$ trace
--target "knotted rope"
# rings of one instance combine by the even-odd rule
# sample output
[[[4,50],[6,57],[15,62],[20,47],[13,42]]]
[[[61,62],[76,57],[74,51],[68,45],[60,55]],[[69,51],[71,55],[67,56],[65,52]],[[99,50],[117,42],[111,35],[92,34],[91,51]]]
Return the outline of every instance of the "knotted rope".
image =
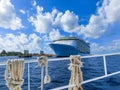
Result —
[[[10,90],[22,90],[21,87],[24,81],[23,77],[24,71],[24,60],[8,60],[6,65],[5,76],[6,84],[9,89]]]
[[[44,68],[45,65],[46,67],[46,68],[45,71],[46,69],[44,80],[44,84],[52,82],[51,81],[51,79],[48,73],[48,58],[46,56],[42,56],[38,58],[38,64],[42,67],[40,68]]]
[[[70,59],[71,64],[70,62],[69,67],[68,69],[71,71],[71,77],[69,83],[70,85],[74,85],[75,83],[76,87],[72,87],[71,89],[71,87],[67,89],[70,90],[78,90],[80,87],[80,90],[83,90],[82,86],[80,84],[83,80],[81,68],[83,64],[81,61],[80,56],[76,55],[72,56],[71,54]]]

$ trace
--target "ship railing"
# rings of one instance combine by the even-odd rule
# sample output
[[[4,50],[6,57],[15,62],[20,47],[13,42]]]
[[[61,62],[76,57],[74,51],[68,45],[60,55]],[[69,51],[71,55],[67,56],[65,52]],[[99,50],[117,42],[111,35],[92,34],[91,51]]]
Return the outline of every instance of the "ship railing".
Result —
[[[115,75],[120,74],[120,70],[112,73],[108,74],[106,60],[106,56],[120,55],[120,53],[112,53],[110,54],[101,54],[95,55],[81,56],[81,59],[86,58],[101,57],[103,57],[104,73],[104,74],[105,75],[94,78],[86,80],[80,83],[80,85],[81,85],[91,82],[101,79],[102,79]],[[24,62],[28,64],[28,90],[30,90],[30,63],[35,63],[39,61],[35,59],[31,60],[29,60],[28,62],[28,60]],[[65,89],[70,87],[74,87],[77,85],[66,85],[64,86],[63,86],[51,89],[49,90],[60,90]],[[48,62],[60,61],[64,60],[68,60],[71,58],[67,57],[65,58],[59,58],[49,59]],[[0,62],[0,66],[5,65],[6,65],[6,62]]]

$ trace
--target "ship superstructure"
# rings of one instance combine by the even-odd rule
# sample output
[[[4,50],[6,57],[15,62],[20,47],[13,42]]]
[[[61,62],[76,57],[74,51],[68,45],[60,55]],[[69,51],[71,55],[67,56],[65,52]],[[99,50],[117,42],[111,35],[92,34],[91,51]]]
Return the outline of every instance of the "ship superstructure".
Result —
[[[50,46],[54,51],[56,54],[56,56],[67,56],[79,54],[81,55],[86,54],[90,54],[90,47],[88,42],[87,44],[84,40],[74,37],[64,37],[59,39],[52,41],[54,42],[50,44]]]

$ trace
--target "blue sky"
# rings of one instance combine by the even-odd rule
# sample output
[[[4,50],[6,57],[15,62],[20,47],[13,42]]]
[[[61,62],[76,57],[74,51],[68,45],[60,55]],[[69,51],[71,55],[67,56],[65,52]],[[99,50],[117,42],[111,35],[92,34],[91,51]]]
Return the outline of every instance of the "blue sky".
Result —
[[[54,53],[51,49],[48,44],[52,42],[52,40],[65,36],[76,36],[80,38],[82,38],[86,41],[90,43],[91,51],[91,53],[97,54],[102,53],[111,53],[120,52],[120,31],[119,33],[120,27],[120,1],[118,0],[65,0],[0,0],[0,51],[4,50],[9,51],[23,51],[24,49],[28,49],[29,51],[33,53],[34,52],[38,53],[40,50],[44,50],[44,52],[49,53]]]

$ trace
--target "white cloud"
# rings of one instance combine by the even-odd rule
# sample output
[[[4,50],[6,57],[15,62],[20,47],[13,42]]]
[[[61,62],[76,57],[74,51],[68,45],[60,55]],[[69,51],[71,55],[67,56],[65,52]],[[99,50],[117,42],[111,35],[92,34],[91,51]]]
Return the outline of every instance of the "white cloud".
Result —
[[[35,6],[37,5],[36,0],[33,0],[33,1],[32,5]]]
[[[27,13],[23,10],[21,9],[20,9],[20,12],[23,14]]]
[[[29,20],[35,28],[36,31],[40,33],[45,33],[51,30],[52,30],[52,17],[50,13],[49,12],[43,13],[42,10],[43,12],[43,8],[38,6],[37,7],[37,12],[36,17],[31,16],[29,19]]]
[[[22,51],[27,49],[31,52],[39,52],[40,48],[40,42],[41,38],[35,34],[34,33],[29,35],[30,36],[25,35],[27,34],[21,33],[18,35],[10,34],[6,34],[5,37],[0,36],[0,44],[1,42],[0,47],[0,51],[4,50],[3,49],[7,51]]]
[[[55,40],[61,37],[61,35],[59,31],[60,30],[57,30],[53,29],[49,34],[50,41],[51,40]]]
[[[43,7],[37,6],[36,5],[37,14],[34,16],[36,17],[32,16],[30,17],[29,20],[35,28],[36,31],[40,33],[46,33],[52,31],[53,29],[60,28],[65,31],[70,33],[75,32],[77,32],[75,31],[80,29],[80,28],[78,24],[78,20],[79,20],[78,16],[74,14],[75,13],[68,11],[70,10],[65,11],[65,13],[60,12],[56,9],[53,9],[52,12],[43,12]]]
[[[99,53],[103,53],[105,50],[106,49],[102,46],[101,46],[97,43],[94,43],[90,44],[90,46],[92,55],[94,53],[95,54]]]
[[[91,15],[89,22],[89,24],[85,26],[82,26],[81,24],[81,30],[79,34],[84,34],[85,36],[86,37],[97,38],[101,36],[106,30],[107,32],[108,27],[110,27],[110,25],[114,25],[116,23],[114,22],[120,21],[120,13],[118,13],[120,10],[120,1],[118,0],[104,0],[102,6],[98,8],[97,13],[96,15]]]
[[[74,32],[78,34],[79,35],[84,35],[84,37],[94,38],[98,38],[104,34],[107,30],[108,32],[108,28],[113,27],[117,21],[120,21],[120,13],[118,13],[120,10],[120,1],[118,0],[105,0],[102,2],[101,0],[99,3],[103,3],[102,4],[99,8],[99,6],[97,2],[97,10],[96,14],[92,14],[87,25],[79,24],[79,19],[78,15],[77,15],[71,11],[67,10],[64,12],[66,13],[60,12],[56,9],[53,9],[52,12],[45,12],[43,11],[43,7],[37,6],[36,7],[37,13],[35,17],[31,16],[29,19],[29,20],[35,28],[37,32],[42,33],[46,33],[52,31],[54,29],[59,29],[69,33],[73,33]]]
[[[54,40],[59,39],[61,37],[63,37],[63,35],[61,35],[59,30],[58,29],[54,29],[51,31],[49,32],[51,33],[45,34],[41,36],[42,40],[48,43],[49,43]]]
[[[13,4],[9,1],[11,0],[0,0],[0,27],[7,29],[15,30],[23,28],[23,26],[21,22],[21,19],[18,17],[17,17],[15,12],[14,5],[11,5]]]
[[[117,12],[120,12],[120,0],[110,0],[108,5],[104,5],[104,8],[106,13],[106,17],[109,23],[113,23],[117,21],[118,19],[120,22],[120,13]],[[105,0],[104,3],[107,3],[109,1]]]
[[[62,15],[61,20],[61,25],[64,31],[68,32],[72,33],[70,32],[75,32],[80,29],[79,25],[78,24],[79,19],[77,15],[76,15],[72,12],[71,12],[68,10]]]
[[[104,54],[102,53],[107,53],[112,52],[110,53],[114,52],[112,53],[117,52],[119,52],[120,50],[120,39],[116,39],[118,40],[114,40],[112,41],[107,43],[107,45],[101,45],[97,43],[92,43],[91,46],[91,53],[95,53],[94,54],[98,53],[99,55],[99,53]]]
[[[41,41],[40,46],[43,46],[42,49],[45,53],[54,53],[54,51],[50,48],[49,44],[53,42],[53,40],[55,40],[61,37],[62,37],[62,36],[57,28],[56,31],[54,28],[51,32],[50,30],[50,33],[42,35],[41,37]]]

